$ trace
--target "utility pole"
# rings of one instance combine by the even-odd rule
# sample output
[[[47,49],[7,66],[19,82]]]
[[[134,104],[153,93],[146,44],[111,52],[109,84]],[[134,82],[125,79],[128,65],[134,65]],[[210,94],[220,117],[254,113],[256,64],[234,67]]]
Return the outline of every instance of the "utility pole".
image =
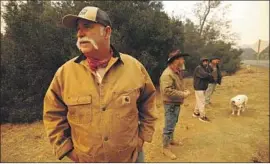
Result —
[[[259,57],[260,51],[260,47],[261,41],[259,38],[258,47],[258,59]]]
[[[261,40],[259,39],[259,41],[258,41],[258,51],[257,51],[257,68],[259,66],[259,56],[260,56],[260,44],[261,44]],[[256,71],[257,73],[258,71]],[[257,70],[257,69],[256,69]]]

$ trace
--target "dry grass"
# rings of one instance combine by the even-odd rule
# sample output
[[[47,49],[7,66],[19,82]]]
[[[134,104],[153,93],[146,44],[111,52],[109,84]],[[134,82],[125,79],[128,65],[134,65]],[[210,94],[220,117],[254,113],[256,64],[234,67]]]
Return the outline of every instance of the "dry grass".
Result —
[[[212,105],[207,108],[207,115],[213,121],[210,123],[203,123],[191,116],[193,111],[195,99],[194,94],[189,97],[181,108],[180,120],[177,125],[175,134],[176,138],[182,140],[184,145],[180,147],[174,147],[173,150],[179,158],[175,161],[172,161],[162,154],[162,131],[164,123],[164,110],[160,100],[157,105],[159,118],[156,125],[156,131],[152,143],[146,143],[144,148],[146,156],[146,162],[254,162],[269,162],[269,74],[268,69],[262,68],[256,68],[253,74],[244,69],[239,71],[233,76],[225,76],[222,85],[217,87],[212,99]],[[49,144],[45,134],[42,122],[38,122],[31,124],[14,125],[10,124],[1,125],[1,162],[70,162],[66,159],[60,161],[57,160],[52,153],[52,148]],[[230,98],[238,94],[246,94],[249,98],[249,108],[239,117],[230,115],[230,111],[229,102]],[[192,91],[192,79],[187,79],[188,86]]]

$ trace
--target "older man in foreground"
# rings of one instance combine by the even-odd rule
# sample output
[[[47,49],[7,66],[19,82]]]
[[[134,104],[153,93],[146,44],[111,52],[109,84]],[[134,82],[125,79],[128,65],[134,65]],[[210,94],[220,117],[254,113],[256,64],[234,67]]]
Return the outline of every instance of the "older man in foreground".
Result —
[[[44,125],[51,144],[53,145],[54,152],[59,160],[66,156],[75,162],[143,162],[142,146],[144,142],[151,142],[154,131],[154,125],[156,118],[154,114],[156,102],[155,88],[147,72],[141,63],[134,58],[128,55],[120,53],[110,44],[111,32],[112,34],[111,22],[107,13],[96,7],[89,6],[82,9],[78,16],[74,15],[66,15],[63,19],[63,24],[67,27],[77,29],[77,45],[82,54],[67,62],[58,69],[48,89],[44,99]]]

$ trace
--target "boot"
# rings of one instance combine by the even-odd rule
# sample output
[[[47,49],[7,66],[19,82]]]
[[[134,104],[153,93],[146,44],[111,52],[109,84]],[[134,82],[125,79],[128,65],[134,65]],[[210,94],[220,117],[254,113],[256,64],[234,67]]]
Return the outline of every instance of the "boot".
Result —
[[[170,145],[177,146],[182,146],[183,144],[181,141],[177,142],[179,141],[172,140],[170,143]]]
[[[170,139],[169,144],[175,146],[181,146],[184,144],[182,142],[178,141],[177,142],[174,138],[174,134],[173,132],[170,136]]]
[[[163,154],[170,158],[170,159],[175,160],[177,158],[175,154],[173,153],[172,152],[169,147],[170,146],[166,147],[163,147]]]

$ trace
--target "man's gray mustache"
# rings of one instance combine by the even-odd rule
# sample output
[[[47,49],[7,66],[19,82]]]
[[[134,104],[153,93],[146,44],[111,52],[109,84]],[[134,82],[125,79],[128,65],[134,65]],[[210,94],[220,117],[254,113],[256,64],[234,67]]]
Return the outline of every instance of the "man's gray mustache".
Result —
[[[79,43],[84,42],[90,42],[91,39],[87,37],[83,37],[85,38],[79,38],[78,41]]]
[[[93,45],[95,49],[98,49],[98,47],[96,43],[93,39],[86,37],[81,37],[83,38],[79,38],[78,41],[79,44],[83,42],[89,42]]]

